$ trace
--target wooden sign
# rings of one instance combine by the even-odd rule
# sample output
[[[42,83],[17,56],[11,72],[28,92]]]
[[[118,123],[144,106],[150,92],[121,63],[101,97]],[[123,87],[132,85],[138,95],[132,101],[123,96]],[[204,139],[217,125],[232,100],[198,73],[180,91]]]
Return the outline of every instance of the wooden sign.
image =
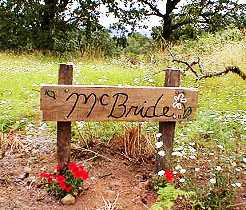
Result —
[[[176,87],[128,87],[106,86],[93,86],[71,85],[41,85],[41,108],[43,116],[43,120],[48,121],[107,121],[111,120],[122,121],[179,121],[194,118],[197,106],[197,89]]]

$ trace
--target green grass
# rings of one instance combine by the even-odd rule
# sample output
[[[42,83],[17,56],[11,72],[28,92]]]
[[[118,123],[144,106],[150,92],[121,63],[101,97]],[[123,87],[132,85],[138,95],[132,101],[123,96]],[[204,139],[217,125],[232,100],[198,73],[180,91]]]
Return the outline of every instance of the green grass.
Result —
[[[15,54],[7,52],[0,52],[0,132],[7,132],[11,129],[22,130],[27,127],[31,127],[30,123],[40,124],[39,97],[40,84],[57,84],[59,63],[70,61],[75,63],[73,84],[119,85],[150,86],[163,86],[164,80],[162,70],[170,66],[184,68],[181,64],[172,63],[169,53],[156,53],[155,57],[156,63],[147,62],[133,67],[125,57],[103,60],[88,60],[79,58],[71,59],[54,57],[50,55],[43,56],[39,53],[29,54]],[[205,154],[209,158],[211,153],[217,153],[210,162],[211,168],[206,174],[212,173],[218,164],[224,167],[232,162],[237,162],[237,167],[243,168],[242,159],[246,157],[246,81],[231,73],[222,77],[210,78],[196,82],[190,73],[182,77],[182,87],[198,87],[199,93],[198,114],[195,121],[177,123],[174,147],[184,147],[188,152],[191,142],[199,152],[195,163],[202,166]],[[222,35],[220,39],[218,34],[205,36],[197,41],[187,41],[174,46],[172,50],[184,60],[191,61],[198,55],[208,71],[222,71],[226,65],[237,65],[241,70],[246,71],[246,38],[237,39]],[[78,122],[73,125],[73,139],[79,140],[79,143],[83,144],[93,139],[99,139],[106,142],[116,135],[120,135],[125,127],[136,126],[138,123],[92,122],[86,123]],[[143,132],[151,133],[154,142],[154,133],[158,132],[158,123],[144,123]],[[228,180],[239,179],[241,175],[235,174],[235,166],[229,170],[234,172],[228,175]],[[188,166],[184,158],[184,165],[189,171],[194,170],[194,165]],[[204,203],[204,192],[195,201]],[[224,147],[223,151],[218,151],[218,145]],[[205,189],[194,184],[195,189]],[[144,55],[141,60],[145,60]],[[210,196],[209,188],[207,192]]]
[[[17,54],[0,52],[0,75],[1,79],[0,86],[0,130],[5,131],[16,123],[21,126],[20,119],[23,123],[29,120],[39,121],[39,88],[40,84],[56,84],[59,65],[59,63],[66,62],[68,59],[54,57],[49,55],[44,56],[39,53],[29,54]],[[157,64],[145,63],[143,65],[133,66],[129,65],[124,58],[92,61],[78,58],[71,60],[75,63],[74,76],[74,84],[92,84],[123,85],[139,85],[162,86],[164,79],[163,73],[154,74],[164,69],[168,66],[181,67],[180,64],[172,63],[169,54],[156,54]],[[197,87],[199,91],[199,112],[213,111],[222,113],[239,112],[246,109],[246,103],[243,103],[246,94],[245,81],[241,79],[236,75],[229,74],[223,77],[211,78],[197,82],[190,76],[186,76],[182,78],[182,86],[189,87]],[[195,41],[189,41],[173,47],[173,51],[181,57],[188,60],[192,60],[198,53],[207,69],[215,71],[223,70],[224,65],[236,65],[243,69],[246,67],[246,43],[245,39],[239,40],[234,40],[225,42],[223,37],[218,42],[215,36],[208,36],[199,40],[199,46],[197,46]],[[207,48],[207,52],[203,51]]]

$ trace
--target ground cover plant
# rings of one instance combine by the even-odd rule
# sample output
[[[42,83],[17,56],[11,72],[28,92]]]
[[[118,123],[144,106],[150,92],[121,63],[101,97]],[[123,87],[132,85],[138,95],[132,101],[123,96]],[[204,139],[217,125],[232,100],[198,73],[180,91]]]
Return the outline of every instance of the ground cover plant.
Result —
[[[85,60],[75,57],[72,61],[70,58],[54,57],[50,55],[45,56],[40,53],[32,54],[16,54],[9,52],[0,52],[0,140],[0,158],[4,158],[4,151],[13,146],[13,141],[9,140],[13,132],[28,135],[43,135],[54,133],[55,123],[42,123],[39,116],[39,85],[43,83],[50,84],[57,84],[57,77],[58,63],[69,60],[75,63],[75,69],[74,84],[94,84],[147,86],[163,86],[163,69],[169,66],[178,67],[184,69],[184,65],[172,62],[172,57],[169,50],[181,59],[192,61],[199,56],[206,69],[213,71],[221,70],[228,65],[239,66],[245,73],[246,61],[246,45],[245,38],[239,30],[230,29],[213,35],[209,34],[202,36],[196,41],[185,41],[170,47],[168,51],[138,56],[134,56],[134,63],[132,57],[125,54],[118,58],[91,60]],[[199,103],[197,119],[195,121],[178,123],[177,125],[173,157],[172,172],[174,176],[174,181],[159,189],[159,200],[150,204],[157,207],[163,199],[164,205],[178,209],[244,209],[245,200],[246,134],[246,107],[245,98],[246,94],[245,81],[237,75],[231,73],[221,77],[216,77],[198,81],[194,79],[192,74],[188,71],[182,78],[182,86],[199,88]],[[111,123],[78,122],[73,124],[73,142],[75,151],[83,151],[84,147],[88,149],[95,144],[95,139],[108,146],[118,139],[131,138],[125,131],[140,132],[136,138],[145,138],[144,144],[149,143],[153,146],[149,151],[153,157],[158,127],[157,123]],[[167,192],[171,193],[170,205],[166,203],[165,198],[169,198]],[[94,162],[100,157],[100,153],[96,152],[95,157],[91,157]],[[123,156],[130,160],[135,159],[127,154]],[[159,178],[165,177],[165,172]],[[18,143],[18,148],[22,146]]]
[[[63,169],[59,165],[55,166],[55,173],[51,173],[45,172],[40,173],[40,177],[44,180],[44,184],[46,185],[47,189],[48,192],[58,197],[58,198],[62,198],[69,193],[76,196],[81,189],[83,185],[83,181],[87,180],[89,176],[88,173],[84,167],[85,166],[72,162],[70,163],[69,163],[68,167]]]

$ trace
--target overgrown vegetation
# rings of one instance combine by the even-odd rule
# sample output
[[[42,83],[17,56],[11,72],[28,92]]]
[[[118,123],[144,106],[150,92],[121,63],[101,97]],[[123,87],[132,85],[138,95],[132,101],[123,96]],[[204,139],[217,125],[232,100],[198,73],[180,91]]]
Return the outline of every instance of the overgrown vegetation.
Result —
[[[160,25],[151,29],[152,33],[152,38],[163,47],[165,42],[170,40],[197,39],[204,31],[212,33],[222,29],[227,25],[241,29],[245,26],[245,4],[242,4],[235,0],[197,0],[187,1],[181,5],[181,0],[154,1],[152,0],[124,0],[124,2],[100,0],[79,0],[81,1],[57,0],[30,0],[28,1],[4,0],[0,2],[0,16],[1,22],[0,41],[0,50],[29,51],[40,50],[44,53],[50,52],[61,55],[67,54],[73,52],[83,55],[96,56],[94,55],[107,56],[116,55],[128,46],[133,47],[132,39],[140,35],[132,35],[138,27],[148,28],[148,24],[143,25],[140,23],[152,16],[156,17],[160,21]],[[104,21],[108,21],[107,16],[115,18],[107,29],[104,26]],[[137,43],[141,44],[141,48],[145,47],[141,43],[144,39],[139,39]],[[139,50],[135,44],[134,52],[143,50]],[[146,44],[145,49],[149,49]],[[162,9],[163,5],[166,9]]]
[[[164,80],[162,71],[168,66],[186,68],[183,64],[172,62],[171,52],[181,59],[192,61],[199,56],[201,62],[206,69],[216,72],[228,65],[235,65],[245,72],[246,62],[246,44],[245,35],[238,29],[231,28],[212,34],[203,34],[196,40],[185,40],[175,44],[171,44],[165,51],[157,51],[153,44],[140,35],[132,35],[129,46],[125,48],[125,52],[117,58],[90,60],[86,56],[82,58],[78,57],[45,55],[37,51],[31,54],[4,52],[0,52],[0,134],[15,131],[30,133],[45,130],[51,131],[55,124],[49,123],[41,123],[39,113],[39,91],[41,83],[57,84],[58,62],[74,61],[75,67],[74,84],[94,84],[147,86],[162,86]],[[238,76],[230,73],[222,77],[215,77],[196,81],[188,71],[182,77],[182,87],[196,87],[199,91],[199,103],[197,119],[195,121],[178,123],[176,132],[173,164],[173,168],[177,173],[177,182],[169,190],[170,196],[164,189],[158,193],[164,196],[162,206],[171,206],[164,200],[168,198],[172,205],[177,196],[189,193],[189,204],[198,209],[222,209],[226,206],[232,207],[238,189],[245,185],[246,130],[245,129],[246,106],[244,99],[246,95],[245,88],[245,81]],[[99,139],[106,143],[116,136],[121,136],[127,128],[137,126],[137,123],[93,123],[77,122],[73,127],[73,141],[80,143],[84,146],[89,144],[90,140]],[[145,123],[141,126],[143,135],[156,133],[158,129],[157,123]],[[154,142],[153,134],[149,142]],[[146,51],[151,47],[154,51]]]

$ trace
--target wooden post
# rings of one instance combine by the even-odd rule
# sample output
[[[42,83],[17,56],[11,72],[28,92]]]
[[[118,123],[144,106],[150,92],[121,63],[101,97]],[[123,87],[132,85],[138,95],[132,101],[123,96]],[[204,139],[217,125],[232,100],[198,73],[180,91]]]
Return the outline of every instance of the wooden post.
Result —
[[[70,159],[70,151],[71,131],[71,122],[59,122],[58,120],[57,125],[57,155],[58,165],[62,167],[63,169],[69,163]],[[61,85],[72,85],[73,77],[73,65],[61,64],[60,65],[58,79],[58,84]]]
[[[163,147],[166,154],[164,157],[160,156],[157,153],[157,172],[161,170],[170,169],[171,167],[170,163],[171,155],[173,148],[173,142],[175,134],[175,128],[176,122],[159,122],[159,132],[163,135],[160,137],[163,142]],[[164,86],[169,87],[179,87],[180,85],[181,72],[177,69],[167,69],[165,75],[165,82]]]

